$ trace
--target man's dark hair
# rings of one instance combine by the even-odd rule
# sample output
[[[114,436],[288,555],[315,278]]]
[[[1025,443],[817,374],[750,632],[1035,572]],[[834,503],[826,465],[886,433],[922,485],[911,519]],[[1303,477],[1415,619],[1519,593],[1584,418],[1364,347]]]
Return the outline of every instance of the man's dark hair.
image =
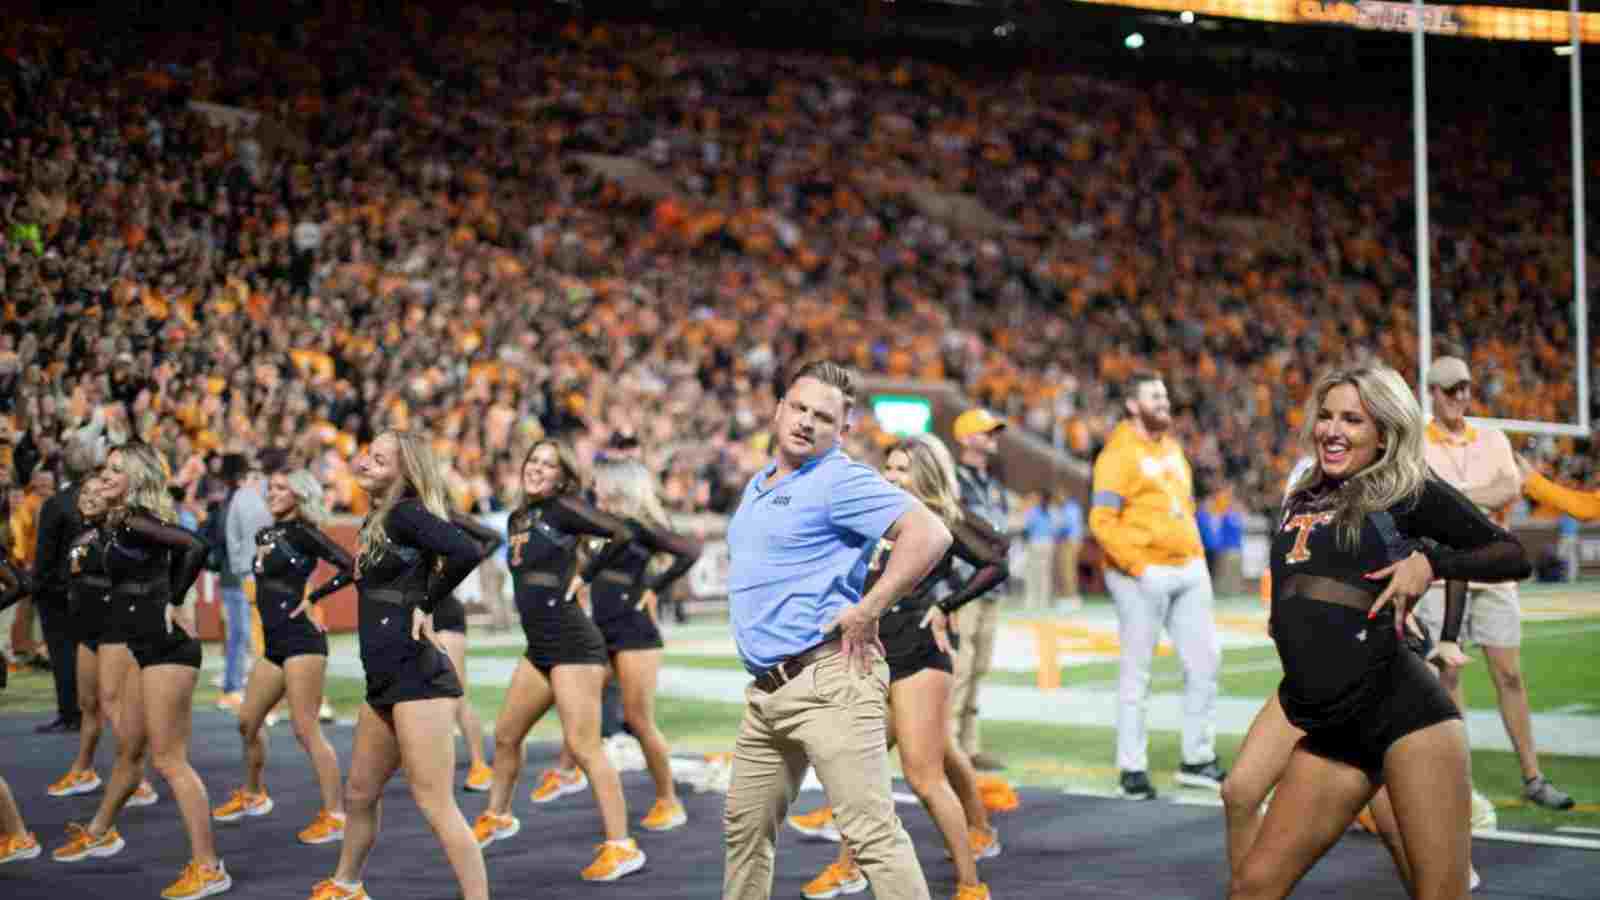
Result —
[[[220,473],[222,480],[231,487],[237,486],[243,479],[249,467],[243,454],[229,453],[223,455]]]
[[[1140,370],[1133,373],[1123,382],[1122,391],[1122,401],[1126,401],[1136,399],[1141,386],[1146,383],[1163,381],[1161,374],[1148,370]]]
[[[281,448],[269,447],[261,450],[257,455],[258,466],[263,473],[269,476],[285,471],[288,467],[289,455],[287,451]]]
[[[855,401],[855,380],[849,369],[831,360],[813,360],[800,367],[789,380],[785,388],[785,392],[802,378],[811,378],[825,385],[839,389],[844,398],[846,412],[851,409]]]

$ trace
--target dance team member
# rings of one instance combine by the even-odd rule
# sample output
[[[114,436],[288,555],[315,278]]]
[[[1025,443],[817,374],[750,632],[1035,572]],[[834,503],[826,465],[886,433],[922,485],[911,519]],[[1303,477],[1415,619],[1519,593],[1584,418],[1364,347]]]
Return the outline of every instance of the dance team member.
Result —
[[[664,645],[658,623],[657,598],[693,566],[703,549],[698,542],[670,530],[653,475],[640,463],[629,458],[602,463],[595,471],[595,493],[599,509],[624,520],[632,538],[595,575],[590,588],[592,616],[603,637],[614,674],[620,685],[624,718],[629,730],[638,739],[656,788],[656,801],[639,825],[648,831],[667,831],[687,823],[686,813],[676,794],[670,763],[670,745],[655,723],[654,702]],[[655,576],[647,574],[652,561],[659,553],[672,556],[671,564]]]
[[[176,519],[165,462],[155,449],[138,441],[112,449],[98,481],[105,504],[103,565],[110,581],[110,611],[102,643],[126,643],[138,669],[123,687],[122,715],[117,727],[119,757],[97,813],[88,825],[68,824],[69,841],[52,854],[60,862],[73,862],[116,855],[126,845],[113,825],[117,815],[136,790],[141,755],[147,743],[155,767],[173,791],[190,845],[191,860],[177,881],[161,893],[170,900],[204,897],[227,891],[233,883],[215,849],[206,788],[188,760],[193,697],[201,662],[201,645],[180,622],[185,597],[203,569],[208,545],[196,535],[173,524]]]
[[[466,790],[479,793],[489,791],[493,771],[485,758],[481,723],[477,711],[466,698],[469,687],[466,662],[467,636],[466,612],[462,601],[452,593],[442,601],[434,616],[434,628],[438,643],[445,649],[461,683],[463,696],[457,707],[456,722],[468,748],[470,763],[469,773],[464,786]],[[503,543],[502,538],[492,530],[481,525],[468,515],[454,513],[450,518],[478,547],[481,559],[488,559]]]
[[[81,716],[78,753],[67,773],[47,788],[48,795],[57,798],[91,793],[104,785],[93,765],[103,724],[109,720],[109,710],[101,707],[98,651],[102,631],[109,612],[110,581],[104,570],[103,537],[99,525],[106,507],[95,472],[70,490],[77,516],[72,525],[77,534],[68,535],[64,577],[67,585],[67,608],[76,636],[76,678],[77,700]]]
[[[333,875],[314,886],[312,900],[361,900],[368,897],[361,880],[378,832],[383,787],[402,766],[416,804],[441,843],[465,900],[488,900],[489,891],[482,853],[453,797],[454,741],[451,727],[462,690],[448,656],[434,641],[432,613],[481,560],[475,544],[451,522],[441,470],[425,438],[407,431],[388,431],[378,436],[354,462],[356,483],[374,500],[374,508],[361,527],[355,576],[359,597],[359,646],[366,682],[366,701],[359,712],[345,792],[346,824],[339,862]]]
[[[217,822],[229,823],[269,814],[274,807],[261,779],[268,747],[262,724],[272,709],[287,696],[296,737],[309,758],[318,783],[323,804],[315,819],[297,835],[303,844],[325,844],[342,839],[345,817],[337,756],[321,730],[318,712],[322,702],[329,647],[323,626],[309,613],[317,601],[351,583],[353,561],[348,553],[319,529],[327,517],[322,488],[310,472],[273,473],[267,485],[266,502],[274,523],[255,534],[256,550],[252,566],[255,582],[255,602],[263,627],[265,654],[250,671],[237,724],[244,747],[246,782],[212,815]],[[337,574],[308,595],[306,585],[321,560],[332,564]]]
[[[1509,580],[1527,576],[1530,568],[1521,545],[1453,488],[1431,475],[1422,456],[1422,413],[1403,377],[1376,364],[1331,372],[1319,380],[1309,401],[1304,436],[1318,460],[1294,485],[1272,545],[1273,604],[1269,626],[1286,674],[1278,694],[1286,719],[1307,734],[1294,749],[1257,835],[1231,879],[1231,898],[1283,897],[1340,836],[1381,785],[1387,787],[1410,873],[1410,892],[1420,900],[1456,900],[1468,892],[1470,759],[1459,711],[1421,658],[1400,646],[1403,617],[1432,580]],[[1445,634],[1459,628],[1460,607],[1447,611]]]
[[[569,590],[578,562],[579,545],[584,537],[605,537],[609,542],[586,566],[581,579],[586,583],[629,546],[633,535],[624,521],[602,512],[582,499],[583,483],[574,453],[567,445],[546,438],[531,447],[521,469],[523,496],[508,523],[509,568],[513,576],[515,597],[528,646],[513,675],[495,725],[494,776],[488,805],[473,829],[481,846],[511,837],[520,830],[520,821],[511,814],[511,800],[523,763],[523,743],[529,730],[554,706],[559,713],[564,741],[592,789],[602,817],[605,839],[591,864],[580,872],[585,881],[613,881],[642,868],[647,859],[628,833],[626,806],[619,777],[603,750],[600,734],[601,696],[606,677],[607,654],[603,635]]]
[[[35,835],[28,831],[9,785],[4,778],[0,776],[0,865],[37,858],[41,852],[41,847]],[[26,576],[12,565],[6,553],[0,551],[0,612],[17,603],[27,593],[31,586]],[[8,673],[5,661],[0,658],[0,690],[4,689]]]

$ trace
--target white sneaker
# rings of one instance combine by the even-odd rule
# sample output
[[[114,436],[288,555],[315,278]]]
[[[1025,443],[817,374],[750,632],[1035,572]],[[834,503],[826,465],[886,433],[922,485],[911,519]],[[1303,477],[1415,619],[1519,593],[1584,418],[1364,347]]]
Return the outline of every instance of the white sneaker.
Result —
[[[1469,892],[1476,892],[1482,884],[1482,880],[1478,872],[1474,866],[1470,868]]]
[[[1474,787],[1471,797],[1471,826],[1473,831],[1492,830],[1497,830],[1497,813],[1494,804]]]

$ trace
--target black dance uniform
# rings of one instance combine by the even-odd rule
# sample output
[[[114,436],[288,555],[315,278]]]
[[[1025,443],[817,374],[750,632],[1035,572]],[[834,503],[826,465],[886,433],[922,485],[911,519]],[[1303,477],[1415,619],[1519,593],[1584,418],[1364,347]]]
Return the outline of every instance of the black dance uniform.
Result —
[[[430,513],[415,496],[399,501],[388,513],[384,525],[385,538],[379,546],[359,559],[356,577],[359,599],[359,648],[367,683],[366,700],[374,709],[392,707],[395,703],[463,695],[460,683],[446,653],[430,640],[412,638],[413,608],[430,614],[480,561],[473,543],[458,527]]]
[[[12,564],[6,557],[4,549],[0,547],[0,613],[18,602],[32,591],[30,580],[26,573]]]
[[[658,625],[647,612],[637,608],[642,591],[661,592],[683,575],[694,565],[703,550],[698,542],[666,530],[652,527],[633,519],[625,520],[631,538],[611,556],[609,563],[595,574],[590,593],[593,618],[603,637],[609,653],[645,649],[658,649],[664,646]],[[659,553],[672,554],[673,560],[669,568],[654,577],[648,576],[647,571],[654,556]]]
[[[165,606],[179,606],[203,569],[209,546],[201,537],[181,527],[166,523],[149,512],[135,506],[108,527],[109,535],[104,547],[104,567],[111,584],[110,612],[100,639],[102,644],[126,643],[140,668],[168,664],[201,667],[201,644],[176,623],[168,630]]]
[[[602,512],[576,496],[566,495],[531,502],[514,513],[509,520],[509,568],[513,576],[515,600],[527,641],[526,658],[546,677],[554,666],[565,664],[607,664],[606,642],[592,618],[576,602],[568,600],[566,593],[576,567],[580,540],[587,535],[609,539],[607,545],[586,565],[583,576],[585,581],[611,564],[612,558],[630,544],[630,531],[623,521]]]
[[[349,554],[316,527],[298,518],[264,528],[256,534],[257,549],[253,565],[256,584],[256,602],[263,630],[266,661],[281,668],[288,658],[300,655],[328,655],[327,635],[306,615],[290,617],[305,598],[313,603],[351,583],[353,561]],[[320,560],[326,560],[337,569],[336,574],[307,597],[306,585]]]
[[[978,516],[967,514],[950,529],[953,539],[949,549],[931,571],[905,596],[888,608],[880,619],[879,634],[885,648],[891,683],[927,669],[953,673],[952,657],[938,647],[931,629],[919,627],[931,604],[934,588],[951,576],[957,558],[975,567],[972,575],[937,605],[951,615],[968,602],[988,592],[1009,577],[1006,561],[1008,541]],[[884,540],[873,554],[863,592],[870,590],[883,570],[892,551],[892,542]],[[950,634],[953,647],[959,636]]]
[[[4,611],[30,593],[32,589],[29,578],[25,572],[13,566],[2,548],[0,548],[0,612]],[[9,666],[4,654],[0,654],[0,689],[6,688]]]
[[[110,613],[111,582],[105,568],[106,535],[97,525],[91,525],[71,540],[67,555],[68,610],[78,642],[93,652],[97,651]]]
[[[497,533],[464,515],[451,515],[451,521],[464,532],[478,546],[479,560],[487,559],[504,541]],[[434,631],[454,631],[465,635],[467,631],[466,613],[463,603],[452,593],[440,600],[438,608],[434,612]]]
[[[1419,497],[1365,517],[1356,548],[1343,547],[1339,541],[1335,507],[1337,486],[1301,492],[1290,498],[1272,545],[1273,598],[1269,627],[1286,673],[1278,693],[1288,721],[1307,733],[1304,744],[1310,752],[1362,769],[1374,783],[1381,783],[1384,755],[1391,745],[1408,734],[1461,715],[1439,681],[1417,653],[1403,652],[1394,627],[1395,606],[1388,604],[1374,620],[1367,612],[1386,585],[1363,577],[1419,550],[1428,558],[1436,575],[1451,581],[1505,581],[1523,578],[1531,571],[1521,544],[1512,535],[1495,525],[1453,487],[1429,476]],[[1459,632],[1465,591],[1448,591],[1442,641]]]

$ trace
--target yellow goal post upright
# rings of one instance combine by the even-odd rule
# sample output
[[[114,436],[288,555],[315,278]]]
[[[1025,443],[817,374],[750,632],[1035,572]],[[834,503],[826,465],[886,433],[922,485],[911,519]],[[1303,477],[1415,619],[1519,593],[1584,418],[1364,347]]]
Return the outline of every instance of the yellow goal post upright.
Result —
[[[1589,363],[1590,359],[1587,313],[1585,208],[1581,70],[1581,32],[1578,0],[1569,0],[1569,45],[1566,49],[1570,68],[1574,283],[1573,306],[1578,408],[1575,422],[1561,423],[1509,419],[1469,417],[1473,424],[1495,427],[1507,432],[1589,438],[1591,431]],[[1431,414],[1431,398],[1425,384],[1433,356],[1431,315],[1426,100],[1426,76],[1424,54],[1424,3],[1413,0],[1414,13],[1412,33],[1414,146],[1416,195],[1417,288],[1419,353],[1418,386],[1424,413]]]

